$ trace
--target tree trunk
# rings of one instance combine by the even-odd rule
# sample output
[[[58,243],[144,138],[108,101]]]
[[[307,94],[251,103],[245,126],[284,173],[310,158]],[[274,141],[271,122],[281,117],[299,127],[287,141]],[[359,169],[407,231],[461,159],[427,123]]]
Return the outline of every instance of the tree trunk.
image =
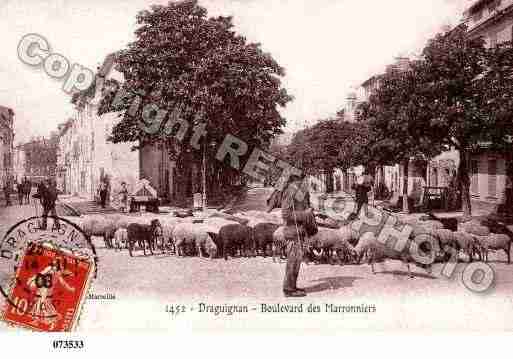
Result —
[[[326,192],[329,193],[333,193],[334,189],[334,180],[333,175],[334,177],[334,172],[333,168],[332,168],[325,170],[325,182]]]
[[[469,164],[469,153],[465,150],[460,150],[460,159],[458,171],[459,186],[461,190],[461,194],[463,214],[464,217],[470,217],[471,215],[470,187]]]
[[[404,160],[403,171],[403,188],[402,192],[403,204],[403,213],[410,213],[409,203],[408,199],[408,187],[409,163],[409,159]]]

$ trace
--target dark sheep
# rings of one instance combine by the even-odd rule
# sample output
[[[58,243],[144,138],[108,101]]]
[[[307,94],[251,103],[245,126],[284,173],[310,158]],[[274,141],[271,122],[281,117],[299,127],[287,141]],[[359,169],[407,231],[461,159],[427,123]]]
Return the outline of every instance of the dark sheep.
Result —
[[[152,220],[150,225],[141,224],[137,223],[133,223],[129,224],[127,229],[128,243],[128,247],[130,256],[133,256],[134,245],[137,240],[139,247],[143,247],[142,248],[146,257],[146,245],[147,245],[151,254],[154,255],[153,250],[155,247],[155,242],[157,237],[163,234],[162,227],[158,219]]]
[[[272,247],[273,243],[273,234],[279,227],[279,225],[272,223],[260,223],[255,225],[253,229],[254,241],[256,245],[256,253],[257,255],[260,249],[265,258],[268,247]]]
[[[227,261],[229,253],[234,257],[238,249],[241,255],[248,256],[250,252],[254,254],[255,246],[253,235],[253,228],[240,224],[229,224],[222,227],[219,231],[218,240],[222,245],[222,255]]]

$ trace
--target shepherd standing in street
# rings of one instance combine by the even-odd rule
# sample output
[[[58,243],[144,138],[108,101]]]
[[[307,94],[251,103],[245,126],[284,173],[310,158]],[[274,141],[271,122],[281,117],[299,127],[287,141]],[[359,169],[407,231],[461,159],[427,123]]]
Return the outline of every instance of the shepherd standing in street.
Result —
[[[304,176],[291,176],[289,183],[281,196],[281,203],[282,217],[285,223],[284,234],[286,243],[287,261],[283,286],[283,292],[286,297],[302,297],[306,296],[306,290],[297,287],[297,281],[303,257],[303,246],[305,237],[313,235],[317,233],[317,228],[314,215],[310,205],[310,197]],[[273,202],[272,206],[276,205]]]

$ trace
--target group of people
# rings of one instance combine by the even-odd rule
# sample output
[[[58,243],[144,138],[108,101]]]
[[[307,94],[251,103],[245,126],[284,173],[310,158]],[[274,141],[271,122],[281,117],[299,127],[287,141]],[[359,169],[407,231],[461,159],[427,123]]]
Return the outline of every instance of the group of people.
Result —
[[[5,180],[3,185],[3,189],[5,201],[6,206],[12,206],[11,196],[15,188],[18,196],[19,204],[22,205],[26,202],[26,204],[30,204],[30,195],[32,187],[32,182],[25,176],[21,181],[17,181]]]
[[[107,202],[109,195],[110,190],[110,186],[109,182],[107,178],[103,178],[100,182],[97,189],[97,194],[102,208],[106,208]],[[120,212],[127,212],[129,209],[129,203],[128,205],[129,198],[129,194],[126,182],[121,182],[121,190],[117,193],[119,197],[120,207]]]

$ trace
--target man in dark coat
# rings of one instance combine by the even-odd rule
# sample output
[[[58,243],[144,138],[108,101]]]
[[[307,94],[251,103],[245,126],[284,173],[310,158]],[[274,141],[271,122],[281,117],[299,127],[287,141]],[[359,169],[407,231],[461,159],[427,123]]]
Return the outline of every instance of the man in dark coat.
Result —
[[[367,170],[365,170],[362,175],[358,178],[357,183],[352,187],[355,191],[355,198],[357,206],[357,209],[355,213],[357,217],[359,217],[361,210],[364,206],[365,216],[368,216],[368,200],[369,202],[368,194],[372,188],[371,178],[368,174]]]
[[[24,177],[24,179],[22,183],[23,185],[23,196],[28,205],[29,203],[30,205],[30,193],[32,188],[32,184],[28,179],[27,177]]]
[[[6,179],[4,183],[4,187],[3,188],[6,204],[6,206],[10,206],[11,204],[11,199],[10,197],[12,189],[11,183],[9,179]]]
[[[21,205],[23,205],[24,187],[24,186],[23,182],[17,182],[16,184],[16,188],[18,196],[20,206]]]
[[[303,256],[303,246],[305,237],[313,235],[317,232],[317,228],[314,215],[310,206],[310,197],[304,177],[295,176],[291,176],[289,183],[281,195],[273,194],[281,199],[281,203],[282,217],[285,224],[284,231],[284,235],[286,243],[287,261],[283,286],[283,292],[286,297],[301,297],[306,296],[305,290],[297,287],[297,281]],[[271,207],[276,205],[276,201],[271,201]]]
[[[37,186],[37,193],[32,196],[35,198],[39,198],[43,208],[43,212],[42,216],[43,218],[42,222],[41,229],[47,229],[47,218],[49,213],[54,219],[56,228],[60,228],[60,224],[57,215],[55,205],[58,195],[56,186],[55,182],[50,179],[48,179]]]

